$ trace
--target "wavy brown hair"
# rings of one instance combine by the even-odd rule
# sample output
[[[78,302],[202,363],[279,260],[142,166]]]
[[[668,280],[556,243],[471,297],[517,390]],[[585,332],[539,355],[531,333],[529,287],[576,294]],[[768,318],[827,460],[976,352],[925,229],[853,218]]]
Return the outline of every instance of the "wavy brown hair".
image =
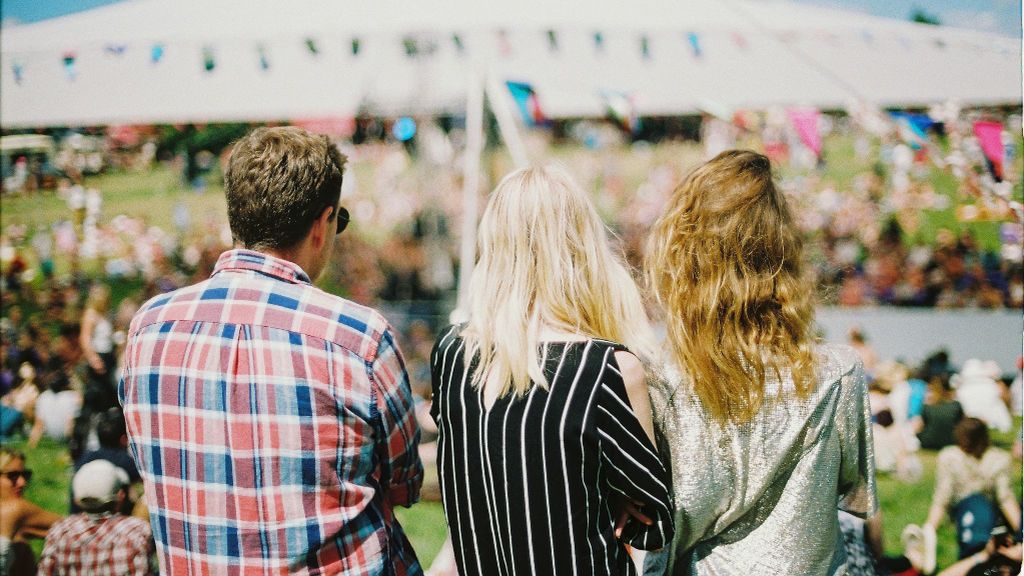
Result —
[[[656,222],[648,242],[645,266],[651,289],[665,312],[670,357],[688,378],[708,413],[718,422],[747,422],[758,412],[765,400],[767,379],[792,377],[797,396],[805,396],[814,388],[813,283],[804,273],[802,240],[786,201],[774,184],[769,159],[752,151],[732,150],[721,153],[692,172],[674,191],[661,218]]]

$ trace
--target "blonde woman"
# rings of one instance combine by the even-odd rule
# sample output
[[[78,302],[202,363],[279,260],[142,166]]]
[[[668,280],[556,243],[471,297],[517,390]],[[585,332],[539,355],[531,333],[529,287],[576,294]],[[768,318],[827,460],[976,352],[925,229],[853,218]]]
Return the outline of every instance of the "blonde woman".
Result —
[[[492,193],[479,228],[479,258],[471,280],[468,323],[443,330],[432,353],[433,415],[439,427],[438,465],[445,511],[460,574],[635,574],[625,545],[643,549],[662,548],[673,536],[666,473],[651,442],[650,410],[643,370],[637,356],[650,353],[650,330],[636,286],[621,259],[609,246],[608,234],[587,195],[559,168],[522,169],[507,176]]]
[[[667,444],[674,487],[676,537],[665,553],[647,558],[648,573],[737,575],[798,574],[806,576],[843,573],[844,557],[836,507],[865,518],[877,509],[869,408],[861,363],[851,347],[816,344],[813,334],[814,283],[804,272],[801,237],[785,199],[775,186],[767,157],[749,151],[727,151],[694,170],[674,192],[649,239],[646,267],[651,286],[665,314],[668,358],[664,382],[651,387],[655,421]]]
[[[32,476],[32,471],[25,468],[25,454],[7,447],[0,447],[0,575],[14,574],[35,574],[35,562],[34,553],[28,543],[29,538],[44,538],[52,524],[62,517],[43,509],[23,498],[24,492]]]

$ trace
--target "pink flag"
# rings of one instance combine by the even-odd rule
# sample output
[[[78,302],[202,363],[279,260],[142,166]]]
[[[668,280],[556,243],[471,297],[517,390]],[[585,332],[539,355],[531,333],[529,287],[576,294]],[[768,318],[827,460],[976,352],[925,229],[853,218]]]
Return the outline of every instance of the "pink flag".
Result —
[[[997,179],[1001,179],[1003,175],[1003,161],[1005,154],[1004,147],[1001,136],[1002,132],[1002,126],[1000,122],[982,121],[974,122],[973,128],[983,152],[992,165],[994,175]]]
[[[820,110],[813,108],[807,107],[805,108],[792,108],[788,110],[788,115],[802,143],[814,152],[817,156],[821,157],[822,141],[819,129]]]

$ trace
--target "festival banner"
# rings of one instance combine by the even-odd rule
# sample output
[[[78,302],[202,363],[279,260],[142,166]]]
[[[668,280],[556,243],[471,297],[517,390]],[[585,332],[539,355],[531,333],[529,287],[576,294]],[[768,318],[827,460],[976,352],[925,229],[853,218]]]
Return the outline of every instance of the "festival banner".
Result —
[[[640,119],[637,113],[635,103],[633,96],[619,91],[609,90],[602,90],[600,94],[604,101],[608,117],[614,121],[617,125],[625,131],[631,134],[635,134],[641,127]]]
[[[801,142],[811,150],[820,158],[822,149],[822,139],[819,130],[820,112],[817,108],[805,107],[803,108],[792,108],[787,111],[790,120]]]
[[[973,128],[976,137],[985,156],[989,163],[989,167],[996,181],[1001,183],[1003,176],[1003,166],[1005,154],[1005,150],[1002,139],[1002,132],[1003,128],[1001,123],[990,121],[979,121],[974,123]]]
[[[936,122],[929,116],[925,114],[916,114],[904,112],[890,112],[890,115],[896,123],[901,139],[915,150],[919,150],[928,146],[928,142],[927,132]]]
[[[547,119],[542,110],[537,95],[532,86],[528,83],[523,82],[507,81],[506,84],[510,91],[520,113],[523,121],[526,126],[531,127],[546,123]]]

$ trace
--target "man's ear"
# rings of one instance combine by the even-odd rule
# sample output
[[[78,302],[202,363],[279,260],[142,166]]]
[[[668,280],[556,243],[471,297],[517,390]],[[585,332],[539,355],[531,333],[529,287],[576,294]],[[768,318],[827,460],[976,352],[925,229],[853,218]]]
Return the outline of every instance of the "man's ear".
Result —
[[[328,206],[322,212],[313,225],[311,232],[314,243],[317,247],[321,247],[323,243],[331,239],[332,227],[333,221],[332,217],[336,208]]]

